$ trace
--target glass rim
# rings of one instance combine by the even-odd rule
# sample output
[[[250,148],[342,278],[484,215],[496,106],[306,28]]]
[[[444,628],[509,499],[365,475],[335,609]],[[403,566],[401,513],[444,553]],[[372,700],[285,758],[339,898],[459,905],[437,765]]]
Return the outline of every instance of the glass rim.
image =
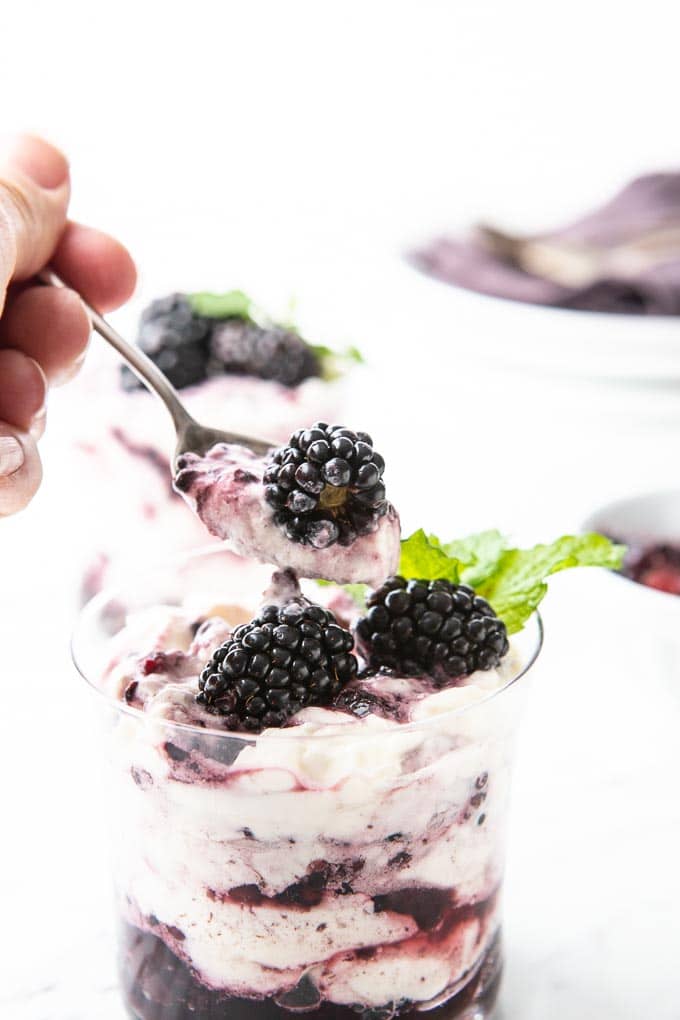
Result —
[[[154,571],[152,567],[149,571],[133,572],[122,582],[98,592],[79,610],[69,644],[73,665],[91,692],[110,709],[141,722],[196,736],[233,740],[253,744],[263,739],[267,741],[297,739],[327,743],[336,740],[348,740],[348,735],[342,732],[330,734],[322,732],[294,734],[298,726],[288,726],[279,734],[274,727],[260,733],[227,730],[222,727],[205,726],[163,718],[152,717],[144,711],[105,691],[83,665],[77,646],[83,628],[100,613],[104,606],[120,597],[136,577],[153,577]],[[536,632],[530,651],[516,672],[500,687],[484,692],[482,697],[422,719],[396,725],[394,729],[385,730],[379,733],[371,730],[360,734],[352,733],[352,742],[364,739],[378,739],[436,727],[446,720],[480,708],[515,686],[533,667],[543,647],[544,629],[542,618],[538,610],[534,610],[523,630],[533,623]],[[225,544],[202,547],[171,558],[156,566],[156,571],[189,562],[231,551]],[[359,723],[370,716],[355,718]]]

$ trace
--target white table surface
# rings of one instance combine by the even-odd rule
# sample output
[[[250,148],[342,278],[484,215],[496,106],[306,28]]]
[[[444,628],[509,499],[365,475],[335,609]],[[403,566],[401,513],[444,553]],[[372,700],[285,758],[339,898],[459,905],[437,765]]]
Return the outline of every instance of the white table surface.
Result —
[[[519,226],[544,224],[580,211],[641,170],[677,163],[677,15],[659,0],[627,12],[618,4],[577,1],[561,14],[536,0],[479,4],[385,3],[242,2],[145,5],[123,0],[94,23],[90,3],[16,4],[4,14],[1,71],[6,127],[40,129],[67,147],[73,162],[75,215],[120,233],[138,256],[142,299],[170,290],[241,285],[281,304],[294,292],[316,337],[358,341],[380,374],[372,400],[357,392],[394,468],[389,486],[404,512],[405,531],[422,523],[446,536],[495,525],[538,541],[573,528],[602,499],[677,482],[680,406],[677,389],[545,377],[470,363],[467,355],[485,342],[474,309],[459,315],[452,291],[451,320],[423,328],[417,301],[395,282],[394,259],[400,247],[428,232],[483,216]],[[548,638],[522,733],[516,776],[506,888],[507,967],[501,1015],[513,1020],[679,1020],[680,815],[677,796],[680,665],[636,620],[637,598],[611,577],[587,572],[555,580],[545,614]],[[59,446],[47,433],[45,486],[21,518],[0,522],[3,711],[0,716],[3,835],[0,841],[0,1016],[23,1020],[123,1020],[115,980],[106,858],[105,805],[100,801],[90,706],[69,663],[67,637],[73,622],[74,565],[68,537],[77,516],[77,490],[59,476]],[[51,400],[49,418],[89,411],[62,391]],[[412,437],[414,417],[431,430],[420,462]],[[521,342],[522,324],[513,319],[507,349]],[[445,457],[446,479],[432,474]]]

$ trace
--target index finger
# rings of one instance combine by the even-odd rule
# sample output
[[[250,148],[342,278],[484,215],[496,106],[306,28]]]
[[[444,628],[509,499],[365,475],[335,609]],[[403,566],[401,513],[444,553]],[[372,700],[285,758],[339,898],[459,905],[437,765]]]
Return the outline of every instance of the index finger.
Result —
[[[136,284],[136,271],[134,263],[126,248],[119,242],[101,231],[70,221],[66,226],[53,256],[50,261],[58,275],[99,311],[105,312],[117,308],[131,296]]]

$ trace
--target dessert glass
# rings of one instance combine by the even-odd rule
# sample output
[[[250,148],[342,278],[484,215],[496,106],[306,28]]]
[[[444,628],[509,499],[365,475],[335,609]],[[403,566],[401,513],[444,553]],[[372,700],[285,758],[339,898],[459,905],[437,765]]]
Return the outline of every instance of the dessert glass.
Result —
[[[374,716],[302,733],[294,727],[253,736],[206,729],[138,710],[101,692],[101,678],[124,628],[154,606],[229,604],[240,591],[238,560],[211,548],[109,594],[103,591],[84,609],[73,639],[77,668],[97,693],[107,777],[107,808],[112,819],[113,866],[120,925],[120,977],[127,1013],[136,1020],[228,1020],[234,1017],[282,1018],[301,1011],[321,1020],[362,1015],[373,1020],[425,1011],[448,1020],[483,1020],[491,1015],[501,976],[500,901],[506,815],[515,735],[532,667],[541,648],[542,628],[537,615],[515,639],[521,666],[504,687],[472,696],[456,710],[425,713],[417,722],[401,723]]]

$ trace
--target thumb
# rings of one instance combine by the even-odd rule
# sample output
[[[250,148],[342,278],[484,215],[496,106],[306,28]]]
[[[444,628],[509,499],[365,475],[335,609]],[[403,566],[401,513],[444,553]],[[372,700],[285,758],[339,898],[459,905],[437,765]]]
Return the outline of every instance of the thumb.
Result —
[[[15,138],[9,145],[0,146],[0,312],[4,302],[4,295],[10,282],[30,277],[46,264],[54,250],[65,225],[70,188],[68,164],[65,158],[56,148],[33,136],[23,135]]]
[[[12,426],[0,421],[0,518],[17,512],[25,508],[39,487],[42,474],[41,464],[35,441],[29,433],[18,430]]]

